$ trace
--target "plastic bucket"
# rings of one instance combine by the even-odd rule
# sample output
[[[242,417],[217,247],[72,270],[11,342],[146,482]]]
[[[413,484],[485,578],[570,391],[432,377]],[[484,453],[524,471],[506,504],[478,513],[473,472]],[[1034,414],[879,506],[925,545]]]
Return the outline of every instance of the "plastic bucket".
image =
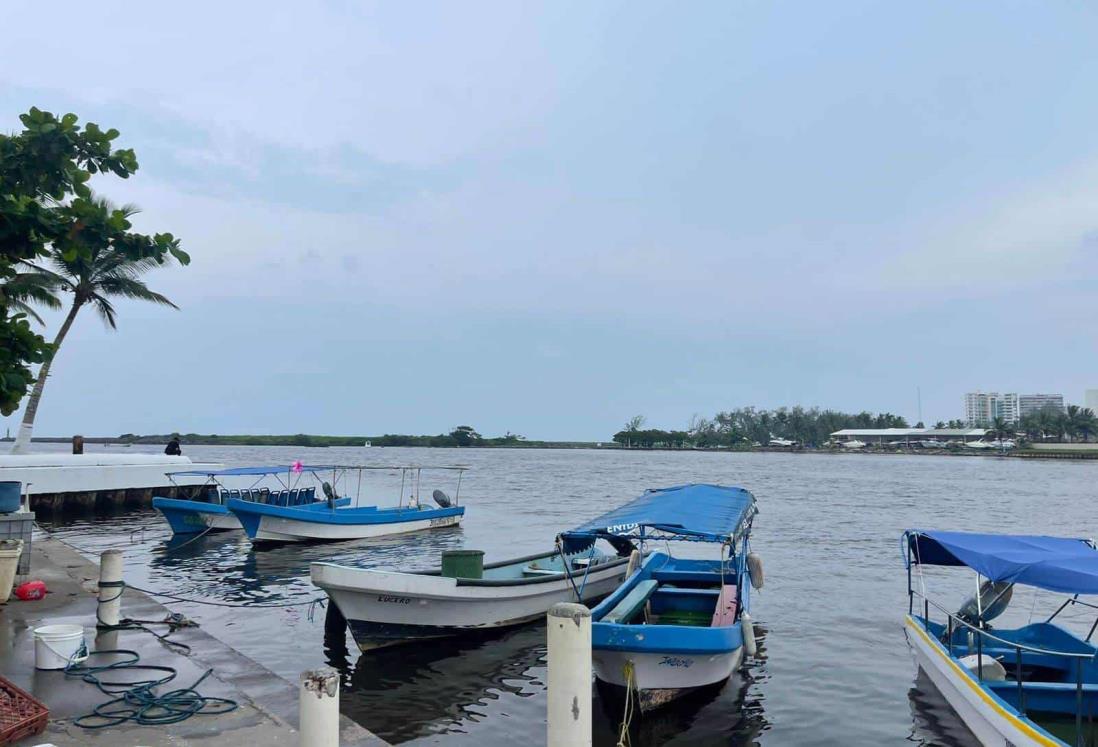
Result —
[[[0,603],[7,602],[10,596],[23,547],[23,540],[6,540],[0,541]]]
[[[71,663],[83,662],[87,657],[83,626],[70,624],[54,624],[34,629],[35,657],[35,668],[42,670],[62,670]]]
[[[18,511],[21,505],[21,482],[17,481],[0,481],[0,513],[12,513]]]
[[[476,550],[454,550],[442,552],[441,573],[442,577],[479,579],[483,578],[483,563],[484,551]]]

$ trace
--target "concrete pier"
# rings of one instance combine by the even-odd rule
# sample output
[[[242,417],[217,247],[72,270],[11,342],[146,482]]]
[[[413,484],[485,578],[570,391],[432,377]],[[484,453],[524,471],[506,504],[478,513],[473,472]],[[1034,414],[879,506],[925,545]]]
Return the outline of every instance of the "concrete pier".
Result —
[[[174,632],[171,639],[191,646],[191,655],[183,655],[161,643],[146,631],[112,631],[96,637],[96,585],[100,569],[75,551],[52,539],[35,542],[32,558],[33,576],[46,582],[50,592],[43,600],[28,602],[12,600],[0,607],[0,671],[11,681],[44,702],[50,708],[50,722],[45,733],[19,742],[20,746],[51,743],[60,747],[83,745],[141,745],[149,747],[192,745],[256,744],[292,747],[299,745],[298,722],[298,688],[197,627]],[[128,725],[89,731],[76,726],[72,721],[110,698],[91,685],[57,671],[34,670],[33,627],[56,623],[84,624],[89,649],[131,649],[140,653],[142,663],[169,666],[179,671],[176,679],[164,687],[171,689],[192,685],[209,667],[215,672],[198,687],[203,695],[235,699],[241,707],[224,715],[196,715],[177,724],[156,727]],[[170,610],[148,597],[131,589],[122,597],[122,618],[162,620]],[[384,747],[388,744],[345,717],[341,716],[339,742],[341,746]],[[154,625],[158,633],[166,629]]]

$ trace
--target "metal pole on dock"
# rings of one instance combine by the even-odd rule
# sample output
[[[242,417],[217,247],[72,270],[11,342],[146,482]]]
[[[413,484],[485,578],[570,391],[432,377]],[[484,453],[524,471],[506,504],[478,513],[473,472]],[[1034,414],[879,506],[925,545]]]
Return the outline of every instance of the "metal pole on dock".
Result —
[[[300,744],[304,747],[339,747],[339,701],[340,679],[338,671],[328,666],[315,670],[307,671],[302,674],[299,695],[299,710]]]
[[[548,676],[548,747],[583,747],[592,745],[592,729],[591,612],[586,606],[572,603],[557,603],[547,612]]]
[[[97,626],[110,627],[118,626],[120,621],[121,596],[123,591],[123,555],[121,550],[114,549],[103,552],[100,557],[100,570],[97,615]]]

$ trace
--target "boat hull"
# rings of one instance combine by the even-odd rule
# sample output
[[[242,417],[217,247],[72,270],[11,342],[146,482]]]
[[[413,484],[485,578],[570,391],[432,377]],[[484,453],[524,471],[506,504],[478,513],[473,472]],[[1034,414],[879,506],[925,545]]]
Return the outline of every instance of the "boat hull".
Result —
[[[240,521],[224,506],[205,502],[155,497],[152,506],[159,511],[171,527],[174,534],[195,534],[210,531],[223,531],[238,530],[242,528]]]
[[[445,637],[514,626],[541,619],[554,603],[576,601],[572,583],[582,590],[582,601],[594,601],[611,593],[625,576],[626,560],[620,559],[592,567],[585,580],[578,572],[570,579],[562,574],[544,579],[524,579],[515,583],[448,578],[438,575],[374,571],[316,562],[311,567],[312,582],[326,592],[343,614],[357,644],[363,651],[418,640]]]
[[[1037,728],[1021,717],[1008,705],[982,687],[969,671],[952,659],[945,648],[923,629],[913,617],[907,616],[905,620],[905,632],[919,666],[981,744],[987,747],[1020,747],[1024,745],[1038,745],[1042,747],[1066,747],[1066,743]]]
[[[326,504],[297,507],[280,507],[235,500],[229,500],[228,508],[236,515],[248,536],[255,542],[276,543],[338,541],[381,537],[425,530],[458,526],[463,517],[464,507],[419,510],[409,509],[398,511],[351,509],[329,509]]]
[[[634,687],[639,707],[643,711],[653,710],[698,689],[720,684],[727,680],[742,663],[743,647],[731,651],[717,654],[677,654],[619,651],[594,651],[592,658],[594,674],[599,681],[623,689],[629,686],[628,671],[632,670]]]

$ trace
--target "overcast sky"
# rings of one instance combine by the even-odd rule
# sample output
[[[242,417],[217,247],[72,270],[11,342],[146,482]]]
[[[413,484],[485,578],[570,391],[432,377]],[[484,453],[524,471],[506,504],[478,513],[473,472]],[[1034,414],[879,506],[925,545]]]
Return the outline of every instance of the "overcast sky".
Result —
[[[7,6],[0,56],[0,129],[18,130],[18,114],[33,106],[118,128],[142,165],[134,179],[94,181],[101,194],[141,205],[140,230],[175,232],[194,259],[191,267],[153,272],[147,282],[179,303],[181,312],[120,302],[118,332],[107,332],[92,312],[82,313],[61,352],[38,415],[38,435],[162,432],[379,434],[440,432],[465,422],[490,435],[510,430],[534,438],[606,439],[638,412],[654,426],[683,427],[692,416],[740,406],[800,405],[892,411],[916,420],[918,386],[926,421],[962,417],[965,390],[1052,391],[1081,402],[1084,387],[1098,387],[1095,314],[1098,277],[1098,12],[1084,2],[722,3],[253,3],[23,3]]]

